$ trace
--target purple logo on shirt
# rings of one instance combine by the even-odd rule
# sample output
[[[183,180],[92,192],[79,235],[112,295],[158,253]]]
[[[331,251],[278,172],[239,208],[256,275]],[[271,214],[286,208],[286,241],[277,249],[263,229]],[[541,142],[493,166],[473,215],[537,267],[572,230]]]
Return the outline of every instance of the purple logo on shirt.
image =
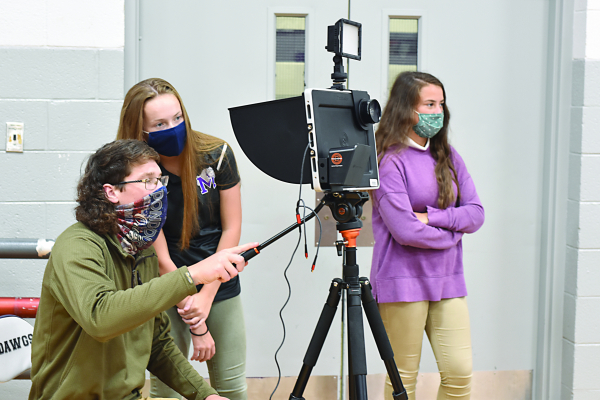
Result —
[[[216,188],[215,175],[214,170],[210,167],[206,168],[208,169],[203,170],[201,174],[197,176],[196,181],[197,179],[197,184],[200,188],[202,195],[206,194],[211,187],[214,189]]]

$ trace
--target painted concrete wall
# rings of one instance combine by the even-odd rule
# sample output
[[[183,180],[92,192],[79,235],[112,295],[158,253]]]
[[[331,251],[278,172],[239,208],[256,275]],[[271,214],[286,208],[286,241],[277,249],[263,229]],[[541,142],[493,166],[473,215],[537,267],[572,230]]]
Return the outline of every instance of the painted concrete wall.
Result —
[[[568,206],[567,254],[564,302],[564,326],[563,349],[562,399],[584,400],[600,398],[600,382],[598,378],[600,354],[600,325],[598,317],[600,311],[600,142],[600,0],[580,0],[575,2],[573,39],[571,129]]]
[[[123,94],[124,0],[107,0],[91,2],[72,0],[0,0],[0,217],[0,238],[42,238],[55,239],[63,230],[74,222],[75,189],[83,162],[91,152],[115,137]],[[41,260],[0,260],[0,297],[39,297],[45,262]],[[6,153],[6,122],[24,122],[24,153]],[[0,384],[0,399],[26,399],[31,381],[13,381]]]
[[[363,24],[362,61],[350,61],[350,88],[364,90],[385,105],[387,93],[388,16],[415,15],[421,17],[421,69],[437,76],[444,82],[452,115],[450,140],[466,162],[487,213],[482,230],[463,238],[464,260],[469,297],[475,371],[534,370],[537,314],[536,289],[539,270],[539,245],[545,132],[548,23],[548,1],[519,1],[456,1],[371,0],[351,2],[351,18]],[[233,15],[218,4],[193,3],[182,0],[174,2],[174,9],[164,10],[159,0],[146,0],[141,4],[139,40],[140,54],[139,79],[157,76],[167,79],[180,90],[194,128],[228,139],[235,151],[242,178],[243,220],[242,241],[265,240],[293,221],[293,208],[298,196],[297,188],[266,176],[249,162],[235,141],[226,108],[274,99],[274,70],[274,17],[277,12],[307,14],[307,88],[323,88],[331,86],[332,55],[324,50],[326,27],[347,14],[347,1],[305,1],[291,9],[280,0],[258,0]],[[296,235],[290,235],[254,258],[242,277],[242,293],[247,321],[248,353],[247,372],[250,377],[271,376],[277,373],[272,357],[280,343],[281,331],[278,312],[288,293],[282,274],[295,243]],[[332,277],[339,276],[341,263],[332,248],[322,248],[316,272],[309,273],[309,263],[299,254],[290,268],[293,296],[285,311],[286,323],[294,325],[279,356],[283,375],[296,375]],[[313,375],[335,375],[339,370],[339,329],[336,321]],[[214,32],[220,32],[210,41],[199,40],[175,57],[156,57],[156,49],[168,49],[182,37],[203,38]],[[385,371],[367,331],[368,373],[381,373]],[[437,372],[437,366],[428,342],[424,345],[421,372]],[[369,276],[372,247],[359,248],[361,275]],[[265,326],[273,332],[276,340],[261,341]],[[307,186],[302,194],[312,201],[312,191]],[[223,20],[236,29],[223,29]],[[163,17],[161,26],[151,23]],[[522,12],[512,15],[512,10],[520,8]],[[238,32],[254,32],[245,36]]]

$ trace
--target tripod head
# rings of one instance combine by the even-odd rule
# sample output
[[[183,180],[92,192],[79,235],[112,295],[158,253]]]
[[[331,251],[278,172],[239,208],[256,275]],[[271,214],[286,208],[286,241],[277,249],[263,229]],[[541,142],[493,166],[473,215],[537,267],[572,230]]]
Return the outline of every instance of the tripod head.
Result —
[[[347,230],[362,228],[362,223],[360,219],[363,209],[363,205],[369,198],[367,192],[356,192],[342,191],[340,192],[326,193],[321,202],[329,207],[336,222],[336,229],[340,232]]]
[[[328,192],[325,195],[312,213],[304,218],[300,219],[298,215],[298,221],[271,238],[262,243],[257,247],[242,253],[243,258],[247,261],[259,254],[261,250],[297,228],[303,223],[311,219],[326,205],[329,207],[336,222],[336,229],[341,233],[345,240],[338,245],[338,255],[341,255],[341,246],[356,247],[356,238],[362,226],[360,218],[362,215],[363,205],[369,198],[367,192],[359,192],[342,191],[338,192]]]
[[[359,235],[362,224],[360,217],[362,216],[363,204],[370,198],[366,192],[355,192],[343,191],[339,192],[328,193],[322,198],[321,203],[329,207],[336,222],[336,228],[342,235],[344,240],[335,242],[338,256],[342,256],[344,247],[356,248],[356,239]]]

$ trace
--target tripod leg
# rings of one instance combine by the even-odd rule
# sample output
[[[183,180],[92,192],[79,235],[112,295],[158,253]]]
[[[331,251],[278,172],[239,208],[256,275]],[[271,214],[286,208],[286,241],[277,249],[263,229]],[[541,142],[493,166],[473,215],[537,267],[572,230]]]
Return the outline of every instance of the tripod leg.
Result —
[[[402,382],[395,363],[392,349],[375,300],[372,294],[371,286],[367,278],[360,278],[362,290],[362,298],[363,306],[381,358],[384,362],[386,369],[394,390],[393,395],[394,400],[408,400],[408,396]]]
[[[324,306],[303,361],[303,365],[293,390],[289,398],[291,400],[304,399],[302,396],[313,368],[315,366],[320,353],[336,312],[343,284],[342,279],[336,278],[332,282],[326,304]]]
[[[349,390],[350,400],[367,400],[367,392],[366,377],[367,373],[366,360],[366,356],[364,344],[364,332],[361,299],[361,294],[362,290],[358,275],[358,266],[356,263],[356,247],[345,247],[344,280],[347,284],[346,289],[347,294],[348,340]]]
[[[350,400],[367,400],[367,392],[366,377],[367,373],[366,362],[366,356],[364,344],[364,332],[361,301],[361,288],[359,282],[349,283],[347,290],[348,296],[347,305],[348,327],[348,351],[349,365],[349,396]]]

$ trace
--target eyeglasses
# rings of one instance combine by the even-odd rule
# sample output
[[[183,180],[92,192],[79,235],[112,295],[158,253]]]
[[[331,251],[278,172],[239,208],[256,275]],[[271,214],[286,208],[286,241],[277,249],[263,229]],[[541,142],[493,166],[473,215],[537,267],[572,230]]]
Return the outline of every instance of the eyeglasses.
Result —
[[[139,180],[125,181],[117,183],[117,185],[125,184],[130,183],[139,183],[143,182],[145,185],[145,189],[148,190],[153,190],[157,188],[159,180],[163,186],[167,186],[169,180],[169,176],[167,175],[168,176],[164,176],[156,178],[148,178]]]

